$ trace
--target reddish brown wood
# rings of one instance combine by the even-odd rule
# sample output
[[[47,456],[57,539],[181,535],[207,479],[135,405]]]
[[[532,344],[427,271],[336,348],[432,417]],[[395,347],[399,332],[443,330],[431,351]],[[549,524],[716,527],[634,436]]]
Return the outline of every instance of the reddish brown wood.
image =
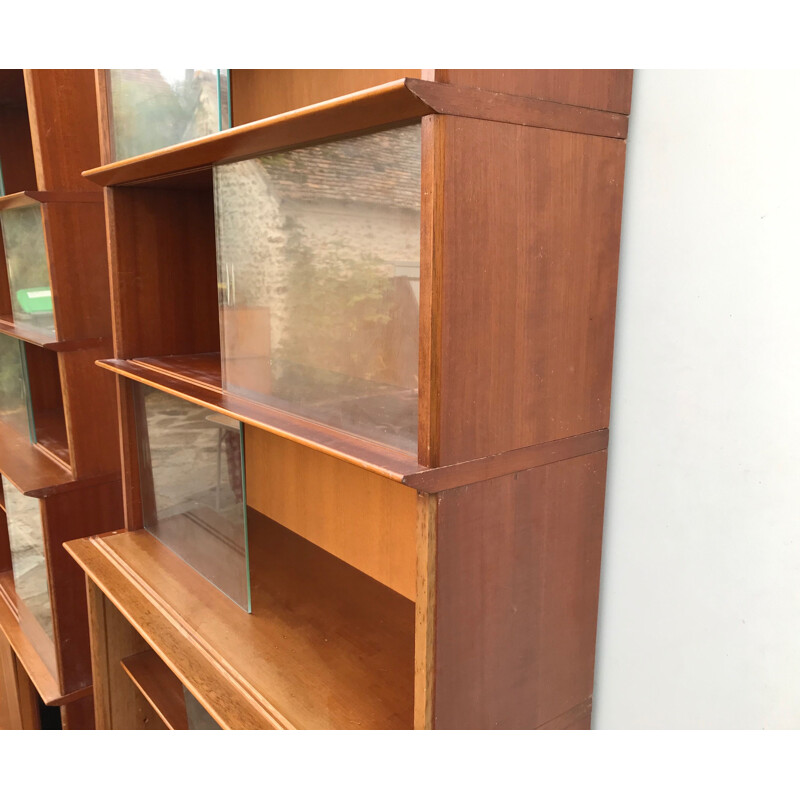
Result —
[[[84,174],[90,180],[102,186],[115,186],[197,169],[214,163],[237,160],[252,155],[394,125],[419,118],[430,111],[400,80],[303,109],[287,112],[265,120],[244,125],[192,142],[185,143],[88,171]]]
[[[38,188],[42,190],[61,190],[96,191],[96,187],[81,176],[81,172],[100,164],[100,154],[94,74],[93,70],[55,69],[25,69],[25,81],[28,109],[31,122],[31,133]]]
[[[71,472],[55,462],[39,450],[31,446],[29,439],[3,423],[0,423],[0,472],[8,478],[23,494],[39,497],[70,489],[73,479]]]
[[[64,550],[63,543],[70,540],[119,528],[122,524],[120,480],[116,478],[108,482],[86,487],[79,485],[72,491],[54,495],[43,501],[44,536],[54,622],[54,633],[58,646],[56,650],[60,685],[63,693],[70,693],[91,684],[89,645],[85,587],[83,572]]]
[[[86,203],[94,205],[102,205],[102,199],[95,187],[95,191],[53,191],[21,190],[14,193],[8,193],[0,198],[0,210],[4,210],[33,206],[38,204],[53,203]]]
[[[94,703],[91,694],[78,700],[61,706],[62,730],[95,730],[94,709]]]
[[[295,69],[235,69],[230,71],[232,111],[233,125],[240,125],[380,85],[406,77],[420,77],[420,70],[386,69],[327,69],[323,70]]]
[[[117,426],[116,388],[114,377],[97,368],[95,360],[111,355],[111,340],[94,346],[58,354],[63,396],[63,414],[66,421],[71,466],[75,477],[81,479],[104,475],[120,474],[120,456]]]
[[[594,109],[582,108],[549,101],[485,90],[409,79],[406,83],[409,89],[437,113],[477,118],[543,128],[617,138],[626,138],[628,123],[627,116]]]
[[[23,70],[0,70],[0,163],[2,167],[5,193],[10,194],[23,190],[36,188],[36,176],[31,139],[31,134],[26,101]]]
[[[104,211],[101,203],[71,202],[44,202],[43,211],[56,329],[59,339],[64,340],[108,337],[111,332],[111,321]]]
[[[435,728],[535,728],[557,717],[592,695],[606,456],[605,451],[441,493],[437,521]]]
[[[481,70],[459,69],[435,70],[435,80],[457,85],[544,99],[556,102],[629,114],[633,71],[599,69],[567,70],[559,69],[519,70],[485,69]]]
[[[113,149],[111,125],[109,110],[109,102],[108,69],[95,69],[95,85],[100,154],[100,164],[104,165],[113,161]]]
[[[117,359],[100,361],[99,365],[127,378],[152,386],[173,395],[316,449],[398,481],[406,475],[419,470],[416,459],[410,455],[259,403],[253,402],[221,389],[219,372],[210,370],[200,379],[200,365],[213,363],[206,353],[195,358],[182,356],[166,358],[125,360]],[[188,381],[183,375],[184,365],[191,377]]]
[[[31,406],[32,406],[37,443],[69,468],[70,460],[62,395],[61,379],[59,370],[58,355],[54,352],[26,343],[25,346]]]
[[[440,404],[439,419],[430,421],[432,438],[438,430],[438,467],[605,428],[608,424],[625,143],[612,139],[444,116],[444,194],[441,230],[442,243]],[[475,152],[492,153],[491,159],[475,159]]]
[[[121,664],[124,671],[170,730],[187,730],[188,726],[186,705],[183,686],[178,679],[166,666],[153,651],[148,650],[122,659]]]
[[[426,470],[404,477],[402,482],[422,492],[435,493],[560,461],[606,449],[608,442],[608,430],[605,429],[515,450],[510,450],[503,453],[453,465]]]
[[[210,191],[182,191],[169,189],[115,188],[106,192],[107,216],[112,280],[115,355],[122,357],[201,353],[219,350],[218,295],[217,287],[213,197]]]

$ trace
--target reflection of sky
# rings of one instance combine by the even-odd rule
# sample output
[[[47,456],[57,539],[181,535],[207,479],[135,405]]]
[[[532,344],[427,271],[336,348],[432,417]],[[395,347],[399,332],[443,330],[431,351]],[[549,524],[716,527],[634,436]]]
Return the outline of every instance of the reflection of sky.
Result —
[[[174,86],[185,81],[187,70],[186,68],[175,69],[171,68],[165,69],[159,67],[159,71],[165,80],[172,86]],[[212,72],[212,70],[193,70],[196,72],[198,71],[203,72]]]

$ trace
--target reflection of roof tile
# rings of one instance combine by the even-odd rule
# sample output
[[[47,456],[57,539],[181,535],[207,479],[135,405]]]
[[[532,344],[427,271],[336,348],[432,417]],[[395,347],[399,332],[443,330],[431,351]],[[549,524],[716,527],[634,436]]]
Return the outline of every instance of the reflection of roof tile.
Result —
[[[420,161],[421,145],[419,124],[307,147],[294,151],[262,157],[271,183],[276,184],[283,198],[298,200],[329,200],[364,203],[414,210],[420,209]]]

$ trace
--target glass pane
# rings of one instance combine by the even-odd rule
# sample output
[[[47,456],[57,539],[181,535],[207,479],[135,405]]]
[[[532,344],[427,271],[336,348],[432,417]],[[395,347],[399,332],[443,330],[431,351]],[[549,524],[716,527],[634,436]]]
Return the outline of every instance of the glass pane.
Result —
[[[185,561],[245,609],[250,610],[249,571],[246,529],[241,425],[234,420],[146,386],[136,384],[137,424],[144,526]]]
[[[34,430],[30,423],[32,416],[25,358],[24,342],[6,335],[0,335],[0,421],[35,442]]]
[[[416,453],[418,405],[420,194],[420,125],[415,125],[220,166],[214,168],[223,382],[226,389],[373,440]]]
[[[188,730],[222,730],[219,725],[186,687],[183,687],[187,714]]]
[[[110,69],[109,74],[112,139],[115,159],[120,160],[214,133],[230,126],[228,103],[229,92],[227,70],[203,69]]]
[[[44,538],[40,500],[23,495],[3,475],[2,482],[5,502],[15,590],[19,598],[52,641],[53,637],[52,613],[44,550]],[[27,616],[20,614],[20,622],[24,629]]]
[[[21,327],[31,327],[55,333],[53,309],[41,207],[37,205],[5,210],[0,213],[12,303],[12,312],[14,324]]]

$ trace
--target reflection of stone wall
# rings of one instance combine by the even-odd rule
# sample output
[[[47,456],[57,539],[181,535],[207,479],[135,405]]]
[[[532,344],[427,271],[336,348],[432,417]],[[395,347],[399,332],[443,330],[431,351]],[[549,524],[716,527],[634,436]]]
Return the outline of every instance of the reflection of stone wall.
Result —
[[[348,362],[335,356],[352,342],[374,338],[373,350],[385,348],[388,328],[403,336],[413,336],[411,351],[416,351],[418,304],[405,302],[406,295],[418,299],[420,176],[420,128],[419,124],[218,167],[215,171],[218,254],[221,282],[226,285],[230,305],[269,307],[272,354],[300,360],[299,352],[318,353],[326,368],[371,380],[382,379],[379,373],[397,374],[397,367],[382,369],[383,352],[355,355]],[[416,359],[399,371],[413,373],[400,381],[405,385],[415,385]],[[360,357],[366,363],[358,376]]]

